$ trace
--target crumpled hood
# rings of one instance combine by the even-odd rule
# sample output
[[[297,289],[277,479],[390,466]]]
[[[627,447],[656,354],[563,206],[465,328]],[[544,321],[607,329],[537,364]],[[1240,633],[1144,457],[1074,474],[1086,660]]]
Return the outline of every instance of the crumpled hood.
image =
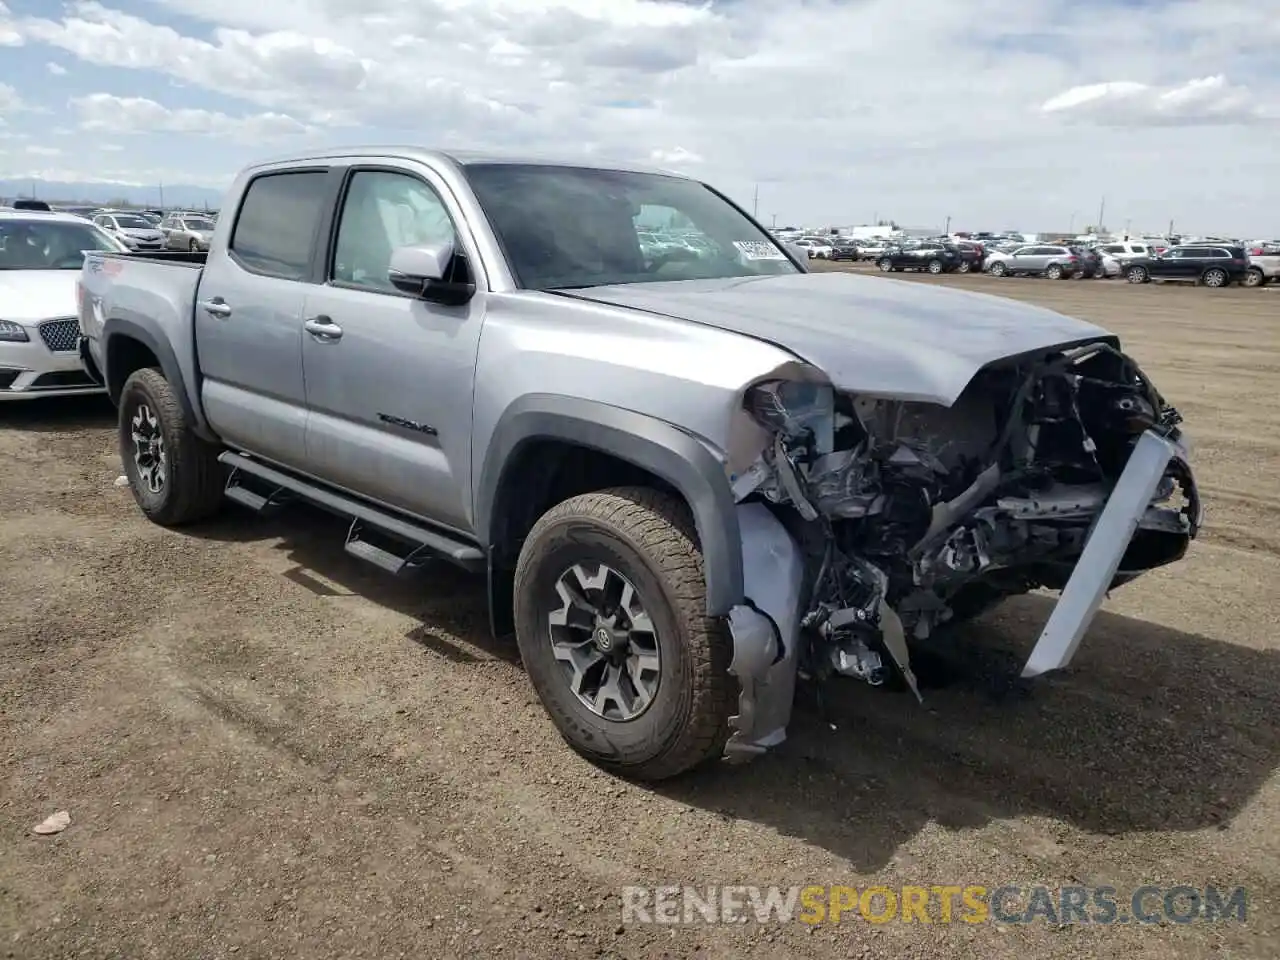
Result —
[[[51,318],[75,316],[77,312],[76,285],[80,275],[79,269],[62,270],[0,270],[0,318],[17,322],[39,321]]]
[[[779,346],[822,370],[838,390],[951,405],[978,371],[993,361],[1054,347],[1114,337],[1098,326],[1021,302],[931,284],[834,272],[765,277],[627,284],[563,291],[581,299],[643,310],[744,334]]]

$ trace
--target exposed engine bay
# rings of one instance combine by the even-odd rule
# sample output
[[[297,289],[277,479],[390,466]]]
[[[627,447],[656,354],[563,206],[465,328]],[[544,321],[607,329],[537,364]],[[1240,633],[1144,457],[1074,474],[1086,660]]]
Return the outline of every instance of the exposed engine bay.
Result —
[[[944,624],[974,617],[1003,599],[1041,587],[1065,590],[1091,538],[1112,551],[1109,569],[1096,574],[1073,625],[1051,665],[1069,656],[1106,590],[1145,571],[1181,558],[1200,524],[1200,508],[1178,425],[1182,419],[1130,358],[1106,341],[984,367],[951,406],[848,395],[819,382],[770,379],[746,392],[744,410],[768,435],[762,454],[732,480],[738,504],[764,503],[797,545],[803,579],[794,651],[775,618],[774,664],[793,655],[799,676],[819,680],[838,674],[879,686],[897,676],[918,695],[908,648]],[[1109,548],[1091,536],[1118,486],[1135,448],[1147,435],[1164,442],[1140,491]],[[756,709],[746,669],[739,669],[747,712]]]

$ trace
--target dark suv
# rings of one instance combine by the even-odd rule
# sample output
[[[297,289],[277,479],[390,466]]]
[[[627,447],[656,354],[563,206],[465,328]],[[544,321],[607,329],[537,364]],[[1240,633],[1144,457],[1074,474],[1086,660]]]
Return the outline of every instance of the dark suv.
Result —
[[[1152,280],[1193,282],[1214,288],[1221,288],[1245,279],[1250,263],[1244,247],[1234,246],[1189,244],[1169,248],[1156,256],[1131,260],[1125,268],[1125,276],[1130,283],[1145,283]]]
[[[832,238],[831,243],[832,252],[828,258],[832,261],[857,261],[859,257],[859,251],[855,241],[847,238]]]
[[[917,270],[936,275],[957,270],[963,259],[955,246],[933,241],[925,241],[892,246],[886,249],[879,259],[878,264],[880,270],[884,272],[911,270]]]

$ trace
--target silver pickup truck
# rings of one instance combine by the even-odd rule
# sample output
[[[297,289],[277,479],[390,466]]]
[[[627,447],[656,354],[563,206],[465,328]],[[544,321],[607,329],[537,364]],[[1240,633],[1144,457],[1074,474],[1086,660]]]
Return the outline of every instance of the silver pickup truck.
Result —
[[[1108,588],[1182,557],[1202,518],[1177,413],[1104,329],[1022,303],[930,285],[842,273],[813,274],[729,199],[704,183],[665,172],[402,149],[297,156],[247,168],[230,189],[208,253],[87,255],[78,302],[85,363],[117,404],[123,465],[140,510],[162,526],[199,522],[230,501],[260,512],[307,500],[351,520],[345,550],[394,573],[440,559],[486,575],[495,635],[514,634],[530,680],[566,742],[596,763],[634,778],[668,778],[716,756],[743,760],[783,741],[798,679],[816,683],[843,677],[915,691],[911,645],[1007,597],[1042,587],[1063,592],[1022,673],[1028,677],[1067,665]]]

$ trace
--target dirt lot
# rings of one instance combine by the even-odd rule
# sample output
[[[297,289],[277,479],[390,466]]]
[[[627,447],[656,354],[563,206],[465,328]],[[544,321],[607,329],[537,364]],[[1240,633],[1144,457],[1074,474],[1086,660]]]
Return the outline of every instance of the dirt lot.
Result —
[[[1000,679],[1029,647],[1050,606],[1041,596],[1010,603],[961,638],[979,649],[967,670],[938,671],[922,709],[909,698],[850,684],[827,718],[802,708],[785,749],[745,769],[715,769],[653,790],[597,773],[563,747],[531,693],[511,648],[488,641],[480,585],[443,570],[396,582],[343,556],[340,525],[305,511],[266,523],[232,511],[215,524],[180,534],[149,526],[114,480],[119,472],[109,409],[95,402],[0,409],[0,719],[0,957],[47,958],[662,957],[1274,957],[1280,955],[1280,731],[1280,603],[1280,412],[1280,291],[1182,289],[974,277],[933,280],[1045,304],[1113,327],[1184,414],[1194,434],[1209,526],[1185,563],[1116,592],[1068,672],[1023,690]],[[1130,926],[843,924],[671,928],[620,924],[620,887],[627,884],[1111,884],[1124,893],[1144,883],[1248,887],[1248,923]],[[29,828],[59,808],[74,818],[64,834],[37,838]]]

